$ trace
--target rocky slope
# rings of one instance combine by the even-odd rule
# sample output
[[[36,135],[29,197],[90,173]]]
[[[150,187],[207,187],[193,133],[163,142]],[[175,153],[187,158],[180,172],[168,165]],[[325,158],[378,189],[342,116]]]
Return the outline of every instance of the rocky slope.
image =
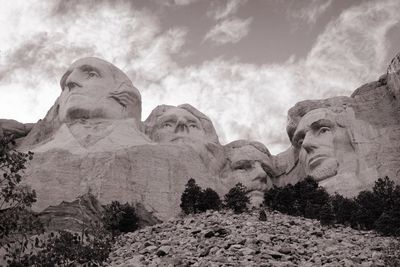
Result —
[[[133,233],[122,236],[115,246],[106,265],[111,266],[233,266],[384,266],[384,253],[394,238],[383,237],[371,231],[359,231],[343,226],[334,226],[330,227],[322,226],[318,221],[285,215],[275,212],[267,212],[267,221],[259,221],[259,211],[254,210],[249,213],[236,215],[231,212],[210,212],[181,218],[177,217],[161,224],[145,228]]]

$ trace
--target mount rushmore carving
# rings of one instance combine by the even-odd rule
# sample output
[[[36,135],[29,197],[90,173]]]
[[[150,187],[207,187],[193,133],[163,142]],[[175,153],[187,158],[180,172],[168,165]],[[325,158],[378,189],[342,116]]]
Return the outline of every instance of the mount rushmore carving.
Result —
[[[351,97],[338,97],[322,100],[308,100],[298,103],[288,111],[287,135],[292,145],[286,151],[273,156],[264,145],[254,140],[237,140],[225,145],[220,144],[213,124],[207,116],[188,103],[176,106],[161,105],[155,108],[146,120],[141,119],[141,96],[139,91],[122,71],[112,64],[97,58],[85,58],[77,60],[67,70],[60,80],[61,94],[44,118],[35,124],[23,124],[10,120],[0,120],[0,135],[14,133],[18,137],[17,144],[19,151],[31,150],[36,154],[26,173],[26,182],[37,191],[38,201],[34,207],[38,211],[62,201],[71,201],[89,191],[104,204],[113,201],[140,203],[159,219],[165,219],[179,212],[180,196],[188,179],[194,177],[200,186],[213,188],[220,194],[224,194],[239,181],[246,186],[253,205],[261,205],[264,190],[274,185],[279,186],[300,181],[310,175],[331,193],[337,192],[352,197],[362,190],[371,188],[377,177],[388,176],[400,184],[400,111],[399,107],[400,75],[399,55],[390,65],[388,72],[377,81],[358,88]]]

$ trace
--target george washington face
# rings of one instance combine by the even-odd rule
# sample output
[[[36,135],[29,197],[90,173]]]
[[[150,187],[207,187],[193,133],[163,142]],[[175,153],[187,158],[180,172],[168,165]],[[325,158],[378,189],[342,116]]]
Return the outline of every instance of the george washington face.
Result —
[[[136,106],[140,105],[140,96],[135,88],[131,85],[130,81],[116,81],[115,73],[120,72],[116,67],[105,61],[95,58],[83,58],[73,63],[63,77],[61,81],[62,93],[60,99],[60,108],[59,112],[61,121],[72,121],[76,119],[101,118],[122,118],[127,116],[125,114],[131,113],[132,106]]]

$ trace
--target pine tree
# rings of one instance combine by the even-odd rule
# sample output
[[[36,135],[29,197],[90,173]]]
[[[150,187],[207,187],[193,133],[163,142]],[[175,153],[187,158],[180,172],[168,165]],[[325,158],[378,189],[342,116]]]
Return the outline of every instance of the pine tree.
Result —
[[[239,183],[238,183],[226,194],[224,198],[226,207],[230,208],[231,209],[236,213],[241,213],[247,210],[247,206],[250,202],[249,198],[246,193],[247,189],[246,188],[243,184]]]
[[[181,202],[180,206],[182,210],[185,214],[197,213],[201,211],[200,210],[199,208],[202,195],[202,191],[200,187],[198,186],[193,178],[190,178],[185,187],[185,189],[181,196]]]

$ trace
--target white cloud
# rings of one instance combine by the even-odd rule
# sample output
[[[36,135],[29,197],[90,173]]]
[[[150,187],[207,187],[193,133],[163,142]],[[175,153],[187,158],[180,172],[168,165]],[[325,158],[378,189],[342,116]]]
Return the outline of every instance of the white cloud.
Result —
[[[131,75],[131,77],[156,81],[166,75],[169,69],[177,67],[170,56],[179,51],[184,42],[186,30],[181,28],[175,28],[163,33],[158,20],[154,15],[145,10],[132,9],[129,2],[120,2],[114,6],[112,2],[102,1],[92,5],[87,2],[68,2],[16,1],[9,5],[4,5],[0,11],[0,17],[5,23],[0,23],[0,93],[0,118],[11,118],[25,122],[32,122],[44,116],[60,92],[58,80],[69,65],[76,59],[87,56],[96,56],[112,62]]]
[[[339,18],[331,22],[327,25],[326,29],[318,38],[307,58],[305,62],[305,68],[310,70],[310,85],[313,90],[309,90],[311,94],[317,94],[323,97],[328,97],[343,93],[350,94],[352,90],[361,85],[360,83],[376,80],[378,75],[384,73],[389,62],[386,62],[387,58],[387,47],[388,45],[386,35],[391,28],[400,24],[400,1],[391,1],[367,2],[359,6],[351,8],[342,13]]]
[[[259,66],[218,59],[208,61],[199,66],[194,66],[176,70],[167,75],[158,85],[144,95],[144,99],[163,94],[155,101],[171,104],[191,103],[210,116],[217,126],[218,131],[223,142],[229,142],[241,138],[247,138],[263,142],[274,153],[278,153],[284,150],[289,144],[285,131],[287,110],[297,102],[306,99],[315,99],[341,95],[350,95],[356,88],[364,83],[377,79],[379,75],[384,73],[388,62],[385,62],[386,54],[386,34],[395,24],[399,25],[400,15],[396,11],[400,9],[400,3],[396,1],[386,1],[378,3],[366,3],[343,12],[340,17],[332,21],[321,34],[306,58],[298,59],[290,58],[285,64],[265,65]]]
[[[184,6],[192,4],[200,0],[151,0],[159,4],[169,6]]]
[[[209,11],[207,12],[208,16],[209,16],[216,20],[220,20],[226,18],[231,15],[235,14],[238,10],[240,6],[240,5],[244,5],[247,1],[248,0],[228,0],[225,5],[212,5]],[[218,4],[221,4],[220,0],[219,2],[215,2]]]
[[[176,28],[163,32],[157,18],[145,10],[138,10],[121,6],[78,6],[69,12],[64,8],[63,13],[56,16],[49,16],[54,7],[43,5],[41,0],[26,7],[26,1],[13,1],[11,6],[4,5],[0,11],[0,20],[9,24],[0,23],[0,72],[0,118],[12,118],[25,122],[34,121],[43,117],[60,92],[58,81],[64,71],[73,60],[88,55],[96,55],[114,63],[129,75],[142,94],[144,119],[156,105],[189,103],[211,117],[223,142],[244,138],[262,141],[274,153],[280,152],[289,145],[285,131],[287,110],[298,101],[340,95],[350,95],[352,91],[363,83],[373,80],[385,72],[388,62],[386,62],[387,32],[400,21],[400,1],[366,2],[343,12],[340,17],[330,22],[313,46],[307,57],[303,59],[291,59],[282,64],[266,64],[261,66],[218,59],[209,60],[200,65],[183,67],[175,63],[174,54],[181,53],[188,29]],[[237,40],[235,33],[228,32],[226,40]]]
[[[248,34],[251,22],[252,22],[252,18],[244,19],[234,18],[226,19],[218,23],[212,28],[208,31],[204,38],[204,41],[209,40],[219,45],[223,45],[229,43],[237,43]]]
[[[290,17],[302,20],[308,23],[309,24],[315,24],[318,19],[324,14],[331,5],[332,4],[332,0],[313,0],[304,2],[302,1],[296,2],[296,4],[301,3],[305,3],[305,6],[298,8],[297,5],[294,6],[288,10],[288,13]]]

